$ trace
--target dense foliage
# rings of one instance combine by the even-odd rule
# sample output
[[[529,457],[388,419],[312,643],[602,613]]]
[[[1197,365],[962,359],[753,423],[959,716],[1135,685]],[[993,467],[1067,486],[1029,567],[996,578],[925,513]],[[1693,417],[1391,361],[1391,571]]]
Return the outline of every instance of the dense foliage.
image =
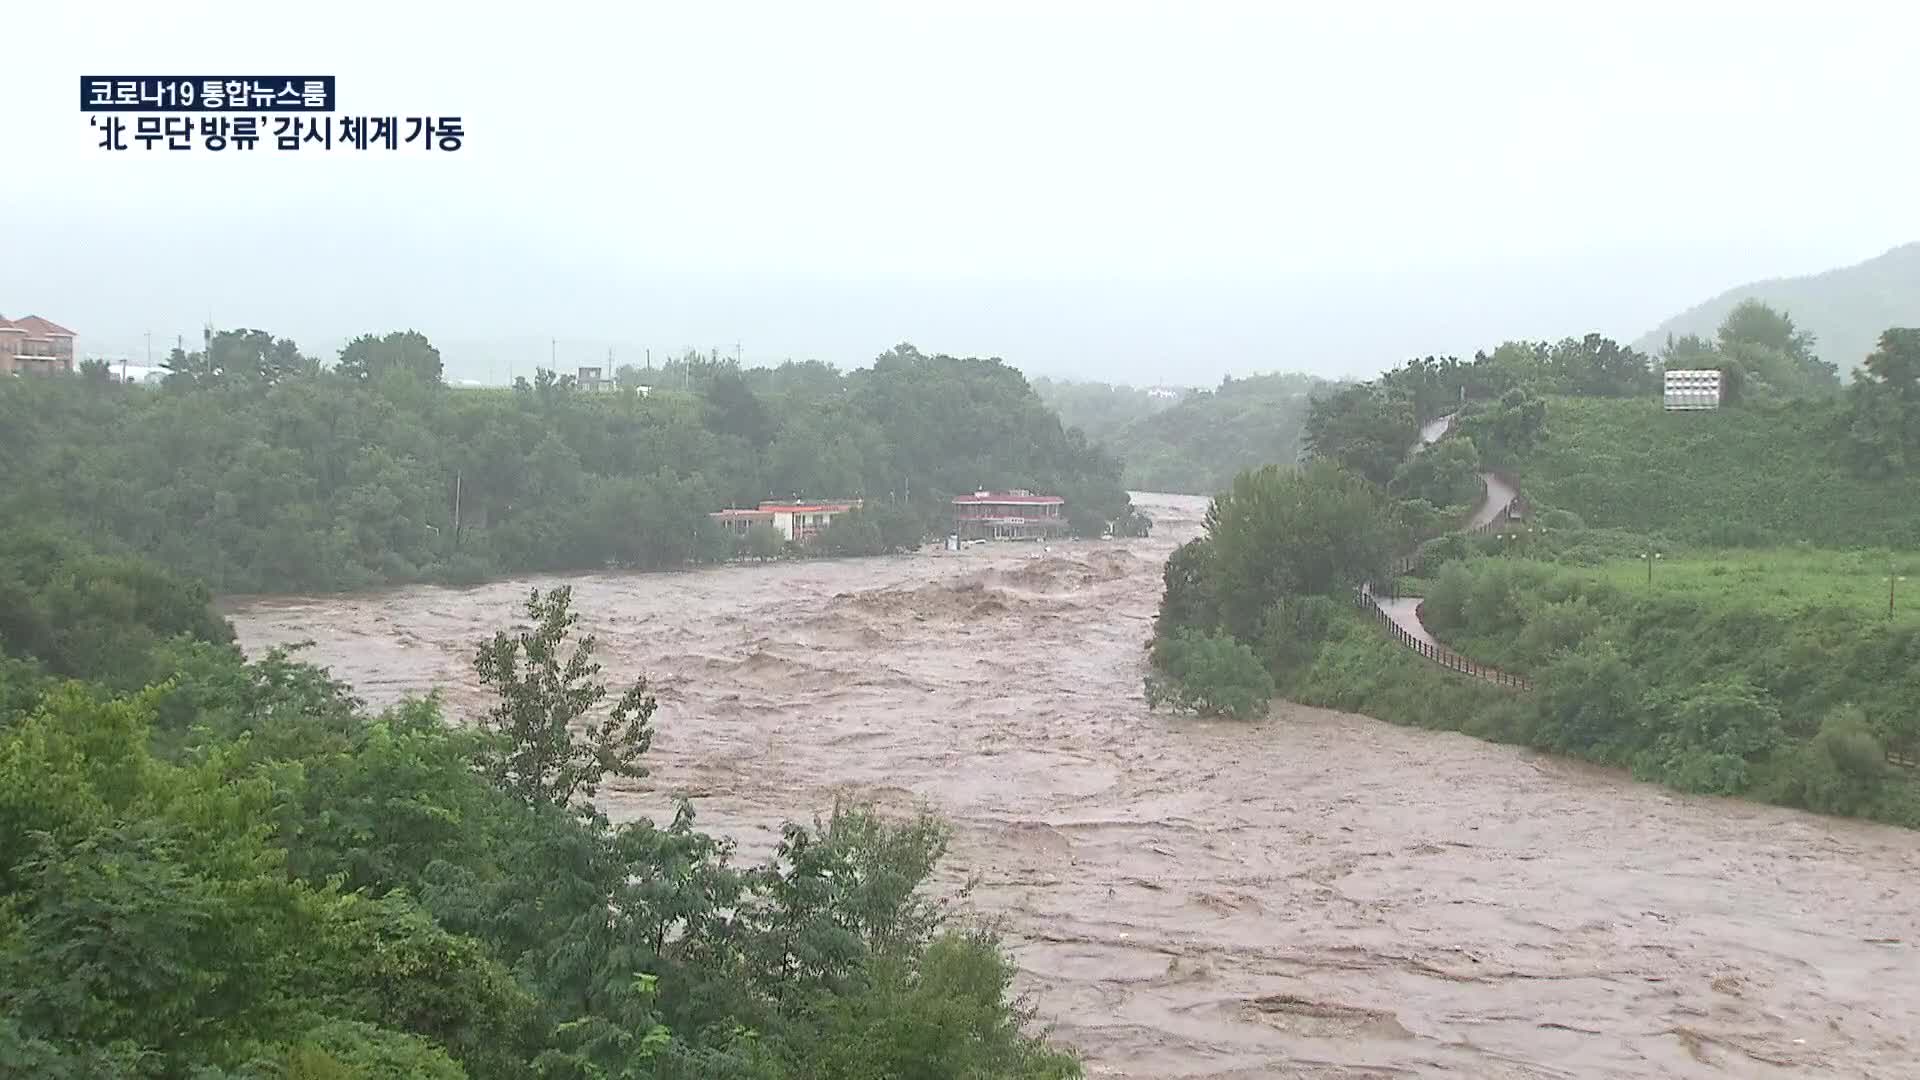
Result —
[[[1291,464],[1299,457],[1307,407],[1311,397],[1331,392],[1335,385],[1305,374],[1272,374],[1224,379],[1215,390],[1186,390],[1177,402],[1149,397],[1144,391],[1106,387],[1102,384],[1053,383],[1041,393],[1061,411],[1063,420],[1081,427],[1125,462],[1123,477],[1128,489],[1209,495],[1225,489],[1239,471],[1271,463]]]
[[[1251,719],[1264,712],[1275,690],[1272,677],[1250,648],[1227,634],[1182,630],[1155,642],[1154,672],[1147,677],[1145,695],[1149,708],[1169,707],[1236,719]]]
[[[1754,299],[1737,304],[1728,314],[1711,342],[1694,334],[1669,339],[1661,349],[1662,366],[1667,369],[1717,369],[1723,373],[1723,399],[1732,405],[1755,399],[1789,399],[1831,397],[1840,391],[1838,368],[1815,354],[1815,337],[1797,326],[1789,313],[1777,311]]]
[[[1091,441],[1113,448],[1119,445],[1121,433],[1135,423],[1172,407],[1193,391],[1183,388],[1150,388],[1100,382],[1039,377],[1032,379],[1033,389],[1047,406],[1059,414],[1063,424],[1083,430]]]
[[[1208,508],[1205,535],[1176,549],[1163,571],[1166,585],[1151,652],[1155,671],[1147,680],[1149,701],[1245,716],[1254,710],[1244,699],[1256,690],[1271,692],[1270,672],[1252,673],[1257,649],[1270,657],[1287,652],[1287,642],[1324,621],[1323,601],[1350,596],[1352,588],[1384,568],[1403,535],[1386,497],[1367,480],[1324,460],[1297,469],[1271,466],[1241,474]]]
[[[1857,469],[1871,478],[1912,478],[1920,475],[1920,328],[1897,328],[1887,330],[1851,386],[1847,432],[1850,453]]]
[[[1920,826],[1920,783],[1886,764],[1886,752],[1912,760],[1920,742],[1920,624],[1889,619],[1884,603],[1836,603],[1820,586],[1828,580],[1803,559],[1780,557],[1780,580],[1766,572],[1767,560],[1694,558],[1695,588],[1671,588],[1666,565],[1642,579],[1643,561],[1588,570],[1520,559],[1482,559],[1450,564],[1436,577],[1422,606],[1423,621],[1452,645],[1499,667],[1534,673],[1540,685],[1535,711],[1512,735],[1548,748],[1634,769],[1635,774],[1694,791],[1749,795],[1823,811],[1866,814]],[[1835,746],[1848,750],[1843,785],[1831,774]],[[1819,561],[1836,577],[1848,556],[1828,555]],[[1884,587],[1887,561],[1874,576]]]
[[[1553,436],[1532,453],[1521,475],[1525,492],[1537,505],[1568,510],[1586,525],[1662,533],[1678,541],[1718,546],[1805,543],[1828,547],[1908,545],[1920,534],[1920,476],[1869,477],[1856,465],[1845,437],[1850,420],[1848,404],[1832,401],[1770,404],[1700,412],[1665,413],[1659,401],[1553,398],[1547,408]]]
[[[1418,357],[1376,379],[1311,402],[1302,442],[1307,455],[1332,460],[1378,484],[1434,505],[1449,505],[1436,499],[1461,492],[1463,484],[1418,475],[1430,466],[1407,461],[1408,448],[1417,444],[1422,425],[1449,416],[1449,435],[1472,443],[1471,457],[1487,468],[1514,470],[1549,437],[1545,394],[1558,393],[1592,397],[1634,397],[1657,394],[1661,377],[1649,357],[1595,334],[1553,343],[1509,342],[1464,362],[1454,357]],[[1451,454],[1468,456],[1465,447],[1456,447]],[[1411,477],[1401,474],[1409,466],[1417,472]]]
[[[147,636],[125,636],[128,665],[172,674],[141,691],[45,677],[46,658],[15,656],[0,679],[0,1075],[82,1079],[639,1078],[1042,1080],[1079,1074],[1074,1062],[1021,1032],[1026,1014],[1009,999],[1011,966],[992,936],[952,924],[923,888],[945,842],[932,820],[892,822],[852,806],[810,826],[790,825],[769,862],[740,865],[729,842],[698,831],[685,803],[670,823],[613,823],[566,798],[600,779],[597,746],[559,747],[554,723],[595,698],[590,641],[569,650],[565,601],[535,596],[531,631],[481,644],[475,660],[504,692],[497,722],[477,730],[447,726],[432,699],[370,715],[337,684],[280,652],[248,664],[208,626],[143,608]],[[121,565],[80,556],[29,592],[54,641],[104,615],[38,595],[116,586]],[[645,742],[620,726],[621,773]],[[10,653],[44,639],[5,639]]]
[[[1016,371],[997,361],[926,356],[904,345],[851,374],[813,363],[744,371],[723,361],[682,360],[677,389],[592,391],[547,371],[508,390],[451,390],[438,383],[439,354],[417,333],[355,338],[331,369],[301,355],[294,343],[256,330],[214,335],[206,350],[173,356],[173,373],[158,390],[85,379],[0,379],[0,451],[9,463],[9,483],[0,489],[0,520],[41,522],[64,534],[87,535],[197,577],[222,592],[338,589],[425,579],[465,582],[502,572],[675,565],[730,556],[733,544],[706,517],[711,510],[776,497],[865,497],[870,505],[903,507],[881,530],[893,543],[916,541],[946,516],[951,495],[984,487],[1022,487],[1062,494],[1076,530],[1095,535],[1129,511],[1118,462],[1060,423]]]

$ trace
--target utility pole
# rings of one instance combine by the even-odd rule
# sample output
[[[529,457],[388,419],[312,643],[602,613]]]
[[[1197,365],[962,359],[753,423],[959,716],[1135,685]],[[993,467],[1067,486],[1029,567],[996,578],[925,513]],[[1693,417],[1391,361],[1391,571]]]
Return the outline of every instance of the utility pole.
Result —
[[[550,339],[550,370],[554,370],[557,375],[557,339]]]
[[[461,518],[462,474],[457,470],[456,479],[454,510],[453,533],[454,548],[458,549],[460,536]]]
[[[741,361],[741,344],[737,339],[735,347],[735,359],[736,365],[739,365]]]

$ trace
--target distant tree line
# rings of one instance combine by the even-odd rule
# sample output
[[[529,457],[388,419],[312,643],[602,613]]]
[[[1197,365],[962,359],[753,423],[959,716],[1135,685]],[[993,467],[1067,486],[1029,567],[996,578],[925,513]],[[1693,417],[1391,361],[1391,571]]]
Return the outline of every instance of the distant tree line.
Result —
[[[915,542],[944,519],[951,495],[984,486],[1029,488],[1063,495],[1075,531],[1088,535],[1133,519],[1116,460],[1059,421],[1017,371],[998,361],[925,355],[905,344],[851,373],[814,361],[758,370],[689,354],[664,370],[680,384],[654,393],[588,391],[570,377],[543,370],[508,389],[452,390],[443,385],[441,355],[423,335],[409,331],[356,338],[327,366],[264,330],[233,330],[214,335],[200,351],[175,350],[158,390],[86,380],[8,380],[0,386],[0,450],[8,460],[9,483],[0,489],[0,519],[38,522],[150,557],[224,591],[326,590],[421,580],[468,583],[497,573],[678,565],[732,557],[736,545],[707,516],[711,510],[776,498],[864,498],[880,542],[857,520],[833,537],[832,550],[851,553]]]
[[[1304,374],[1284,373],[1223,378],[1218,387],[1155,391],[1101,383],[1037,380],[1034,387],[1060,413],[1064,422],[1082,428],[1124,461],[1123,479],[1129,489],[1210,495],[1225,488],[1239,471],[1267,463],[1293,461],[1298,457],[1309,401],[1338,389],[1343,384]]]

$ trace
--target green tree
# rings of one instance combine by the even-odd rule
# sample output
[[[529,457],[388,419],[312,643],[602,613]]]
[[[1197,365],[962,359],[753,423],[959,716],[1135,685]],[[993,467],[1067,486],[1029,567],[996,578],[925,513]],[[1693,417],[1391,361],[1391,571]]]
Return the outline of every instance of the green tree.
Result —
[[[1283,597],[1342,593],[1385,566],[1398,538],[1386,501],[1371,483],[1331,462],[1319,461],[1297,470],[1271,466],[1239,475],[1230,491],[1214,499],[1206,517],[1214,589],[1225,627],[1243,642],[1257,640],[1262,615]]]
[[[867,556],[880,554],[888,549],[879,525],[861,510],[851,512],[835,516],[828,526],[813,538],[810,546],[818,553],[831,556]]]
[[[758,449],[764,448],[774,437],[777,425],[774,417],[754,392],[748,382],[736,369],[718,371],[708,379],[702,392],[711,416],[710,424],[717,432],[742,438]]]
[[[1541,677],[1541,713],[1535,739],[1547,748],[1610,763],[1624,763],[1624,756],[1641,730],[1645,685],[1628,661],[1611,643],[1587,643],[1558,657]]]
[[[1782,739],[1780,712],[1771,697],[1739,675],[1730,678],[1707,681],[1682,694],[1658,698],[1650,703],[1648,723],[1658,728],[1649,748],[1636,758],[1636,771],[1647,777],[1665,780],[1684,790],[1721,794],[1737,794],[1748,787],[1750,763],[1771,752]]]
[[[1156,670],[1147,675],[1145,693],[1149,707],[1167,706],[1238,719],[1252,719],[1262,714],[1274,691],[1273,678],[1249,646],[1226,634],[1182,630],[1155,643]]]
[[[440,351],[422,334],[413,330],[391,332],[381,337],[365,334],[355,337],[340,352],[335,371],[350,378],[362,381],[376,381],[390,374],[401,374],[430,385],[440,385],[443,377],[443,365]]]
[[[500,698],[480,724],[497,742],[483,757],[483,768],[497,785],[529,804],[572,805],[576,797],[591,800],[604,776],[639,778],[647,774],[640,760],[651,744],[650,720],[657,706],[644,677],[635,679],[603,718],[592,714],[609,691],[595,679],[602,667],[592,659],[598,641],[592,633],[580,638],[563,662],[561,653],[578,618],[570,609],[571,587],[562,585],[544,593],[533,589],[525,607],[533,626],[510,636],[503,630],[479,648],[473,663],[482,683]]]
[[[1311,402],[1304,431],[1303,450],[1310,456],[1329,460],[1383,487],[1389,484],[1402,461],[1419,436],[1412,400],[1378,385],[1363,385]]]
[[[1920,460],[1920,328],[1892,328],[1882,334],[1878,347],[1866,360],[1849,391],[1848,443],[1856,465],[1869,476],[1880,478],[1907,475]]]
[[[1408,458],[1396,472],[1390,489],[1396,494],[1444,507],[1469,505],[1477,501],[1480,494],[1480,460],[1478,451],[1470,438],[1456,436],[1443,439]]]
[[[1163,594],[1156,620],[1156,638],[1172,636],[1183,628],[1210,631],[1219,626],[1221,620],[1213,542],[1205,536],[1185,542],[1173,552],[1163,568]]]
[[[1800,397],[1829,396],[1838,392],[1840,385],[1837,367],[1815,356],[1813,335],[1796,327],[1790,316],[1754,299],[1744,300],[1730,312],[1717,331],[1717,351],[1723,360],[1740,368],[1744,392],[1771,397]]]
[[[1546,437],[1546,404],[1543,399],[1523,389],[1517,388],[1505,392],[1495,403],[1472,410],[1454,426],[1459,435],[1470,439],[1481,452],[1484,463],[1499,468],[1512,467],[1528,456]]]
[[[1648,356],[1598,334],[1588,334],[1580,339],[1568,338],[1553,346],[1545,361],[1554,388],[1563,393],[1592,396],[1628,397],[1657,392],[1659,388],[1656,372]]]

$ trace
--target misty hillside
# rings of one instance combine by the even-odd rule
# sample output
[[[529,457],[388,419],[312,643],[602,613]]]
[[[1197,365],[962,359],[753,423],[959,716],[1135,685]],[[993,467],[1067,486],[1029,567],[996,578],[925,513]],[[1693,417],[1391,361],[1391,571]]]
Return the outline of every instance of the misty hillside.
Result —
[[[1920,241],[1900,246],[1865,262],[1808,276],[1774,279],[1741,285],[1669,319],[1633,343],[1637,349],[1656,353],[1670,334],[1676,337],[1691,333],[1710,338],[1730,310],[1743,299],[1756,298],[1791,315],[1796,324],[1816,334],[1816,352],[1845,372],[1856,367],[1875,346],[1881,333],[1890,326],[1920,326]]]
[[[1190,391],[1175,404],[1135,420],[1101,442],[1124,463],[1123,482],[1133,490],[1209,495],[1226,488],[1239,471],[1272,463],[1291,463],[1297,459],[1308,403],[1313,395],[1340,384],[1303,374],[1289,373],[1225,379],[1217,389]]]

